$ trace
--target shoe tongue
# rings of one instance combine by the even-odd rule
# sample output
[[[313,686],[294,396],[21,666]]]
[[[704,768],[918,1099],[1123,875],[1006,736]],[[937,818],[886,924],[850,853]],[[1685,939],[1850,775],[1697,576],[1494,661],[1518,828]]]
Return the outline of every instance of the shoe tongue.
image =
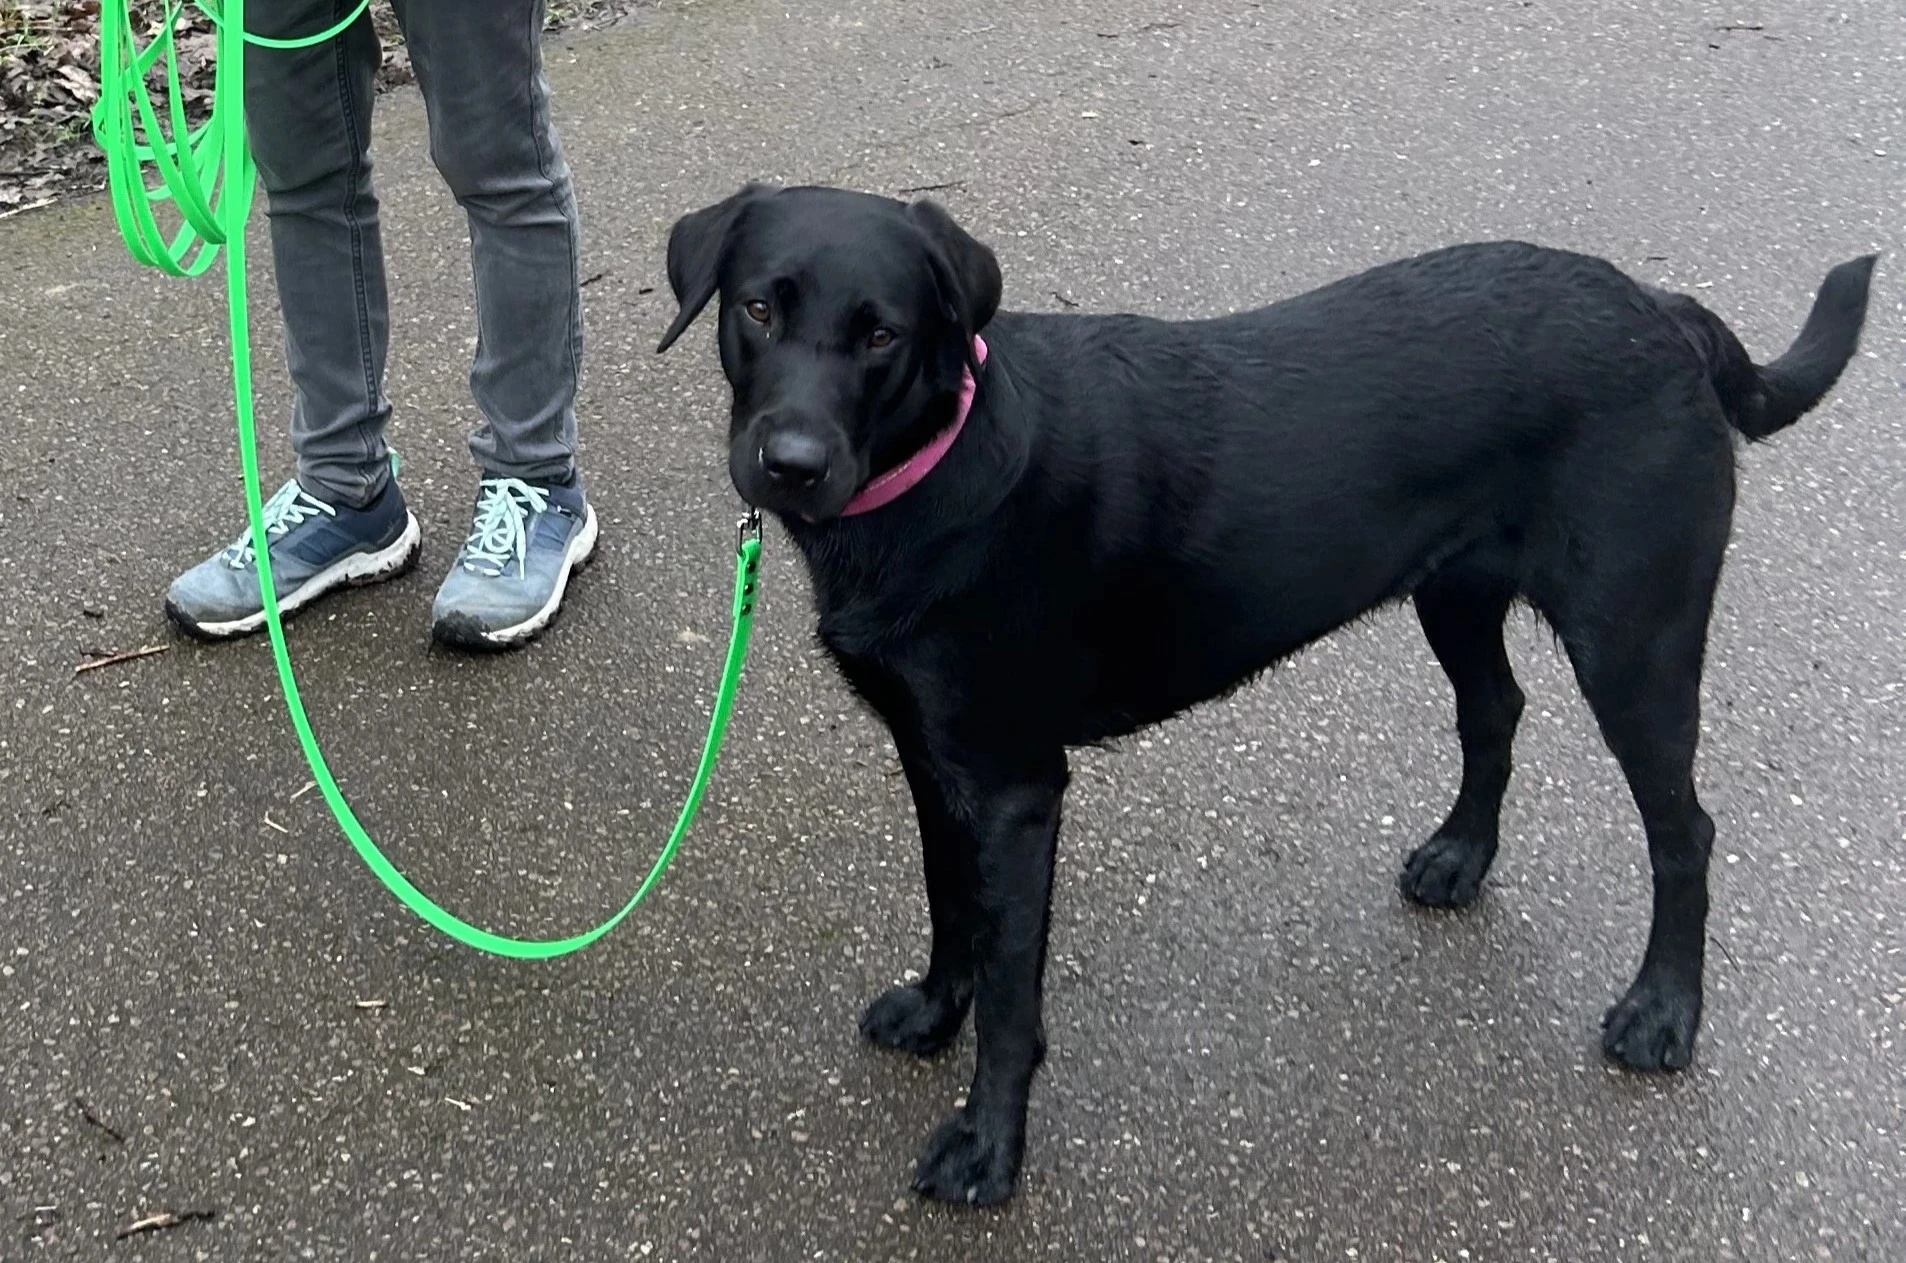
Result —
[[[335,512],[344,510],[361,511],[375,505],[382,497],[382,493],[361,509],[346,501],[328,498],[326,495],[318,494],[295,479],[287,485],[297,488],[291,498],[293,504],[304,506],[318,506],[322,509]],[[387,484],[385,491],[388,491],[391,484]]]
[[[574,513],[580,513],[584,502],[583,492],[579,482],[573,480],[566,484],[538,484],[548,494],[552,504],[560,506]]]
[[[543,494],[552,506],[560,506],[580,515],[584,502],[584,494],[579,477],[572,475],[569,481],[560,483],[541,480],[518,480]],[[501,481],[507,476],[486,474],[485,481]]]

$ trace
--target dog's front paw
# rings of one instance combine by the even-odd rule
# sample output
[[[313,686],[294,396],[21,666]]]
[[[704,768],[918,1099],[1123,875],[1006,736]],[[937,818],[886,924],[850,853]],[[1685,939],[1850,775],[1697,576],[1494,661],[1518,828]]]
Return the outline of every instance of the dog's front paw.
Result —
[[[990,1206],[1005,1202],[1014,1192],[1023,1150],[1022,1135],[978,1121],[967,1109],[958,1110],[933,1133],[919,1156],[913,1188],[920,1194],[948,1203]]]
[[[1494,859],[1495,846],[1439,832],[1414,851],[1407,859],[1400,880],[1400,888],[1406,898],[1425,907],[1448,909],[1465,908],[1479,896],[1482,883]]]
[[[877,997],[866,1009],[860,1021],[860,1030],[864,1037],[881,1047],[929,1058],[945,1049],[958,1034],[967,1010],[967,1004],[957,997],[911,985],[896,987]]]
[[[1604,1018],[1603,1047],[1610,1057],[1631,1070],[1647,1072],[1683,1070],[1691,1064],[1703,1003],[1698,989],[1667,985],[1639,978],[1627,994]]]

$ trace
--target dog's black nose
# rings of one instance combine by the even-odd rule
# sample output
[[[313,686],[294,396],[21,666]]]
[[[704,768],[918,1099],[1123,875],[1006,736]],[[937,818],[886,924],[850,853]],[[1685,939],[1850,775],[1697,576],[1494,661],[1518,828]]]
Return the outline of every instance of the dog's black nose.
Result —
[[[821,482],[827,475],[829,468],[828,450],[820,440],[797,431],[779,431],[770,435],[760,450],[759,459],[766,474],[777,484],[794,489],[807,489]]]

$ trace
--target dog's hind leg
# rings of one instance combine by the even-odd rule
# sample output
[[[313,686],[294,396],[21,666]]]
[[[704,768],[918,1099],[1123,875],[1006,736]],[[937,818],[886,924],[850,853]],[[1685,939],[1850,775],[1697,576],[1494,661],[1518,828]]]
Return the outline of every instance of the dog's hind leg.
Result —
[[[1617,1061],[1635,1070],[1681,1069],[1690,1064],[1701,1015],[1706,921],[1709,904],[1707,877],[1715,826],[1698,801],[1692,775],[1698,737],[1700,672],[1707,611],[1703,600],[1701,612],[1638,643],[1631,639],[1586,654],[1571,646],[1581,684],[1609,746],[1624,770],[1646,831],[1653,881],[1652,921],[1644,959],[1634,984],[1604,1018],[1604,1048]]]
[[[1701,680],[1708,627],[1725,546],[1732,501],[1701,496],[1690,484],[1682,504],[1695,510],[1679,521],[1654,519],[1651,531],[1604,540],[1603,557],[1620,558],[1609,571],[1584,577],[1550,613],[1606,742],[1623,770],[1646,831],[1653,883],[1652,920],[1643,962],[1633,985],[1604,1018],[1603,1046],[1610,1057],[1633,1070],[1684,1069],[1691,1061],[1702,1012],[1709,860],[1716,829],[1698,799],[1692,775],[1699,737]],[[1714,494],[1725,498],[1732,490],[1723,484]]]
[[[1498,850],[1500,808],[1510,775],[1512,741],[1525,701],[1513,675],[1503,641],[1503,623],[1514,594],[1509,586],[1489,579],[1439,575],[1426,582],[1415,594],[1414,603],[1425,635],[1454,688],[1463,776],[1457,798],[1442,826],[1407,858],[1400,880],[1401,892],[1412,901],[1429,907],[1458,908],[1473,902]]]

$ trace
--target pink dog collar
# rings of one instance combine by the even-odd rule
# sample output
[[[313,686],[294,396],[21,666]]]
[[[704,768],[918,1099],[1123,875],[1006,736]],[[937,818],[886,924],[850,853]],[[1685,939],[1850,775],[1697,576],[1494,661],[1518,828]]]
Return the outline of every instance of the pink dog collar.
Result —
[[[851,499],[842,512],[842,516],[853,516],[866,513],[890,503],[922,481],[940,462],[957,438],[969,415],[976,391],[976,381],[969,368],[964,374],[956,414],[952,421],[906,461],[872,479]],[[988,354],[984,340],[976,335],[974,341],[976,359],[983,365]]]

